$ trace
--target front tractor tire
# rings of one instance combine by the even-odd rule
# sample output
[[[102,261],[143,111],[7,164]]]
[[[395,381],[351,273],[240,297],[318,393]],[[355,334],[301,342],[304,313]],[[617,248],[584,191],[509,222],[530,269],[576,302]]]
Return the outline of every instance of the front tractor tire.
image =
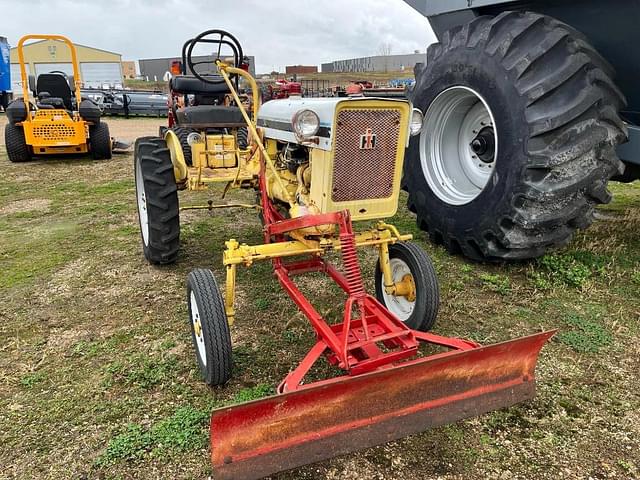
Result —
[[[177,189],[173,168],[169,151],[164,140],[156,137],[145,137],[136,139],[134,161],[136,195],[142,244],[145,258],[152,264],[170,264],[176,261],[178,254],[180,239],[179,206]]]
[[[416,66],[416,84],[410,96],[413,103],[425,113],[421,135],[412,138],[407,153],[404,183],[409,193],[408,208],[416,214],[419,227],[428,232],[432,240],[445,246],[452,253],[459,253],[478,261],[497,261],[527,259],[542,256],[548,249],[568,244],[576,230],[591,225],[595,205],[610,202],[607,181],[624,170],[616,154],[616,146],[626,140],[626,129],[618,113],[626,101],[612,80],[613,70],[580,33],[553,18],[533,13],[506,12],[496,17],[478,17],[468,24],[445,32],[440,43],[429,47],[426,65]]]
[[[206,269],[194,269],[187,277],[187,300],[193,345],[202,377],[206,384],[210,386],[224,385],[231,378],[232,370],[232,347],[230,331],[221,294],[212,272]]]
[[[435,269],[427,253],[416,244],[409,242],[399,242],[389,246],[389,260],[392,277],[394,284],[409,283],[411,292],[407,295],[395,295],[387,293],[384,286],[384,278],[379,260],[376,265],[375,276],[375,287],[376,297],[386,308],[411,329],[425,332],[432,329],[437,317],[439,306],[439,284]]]
[[[5,127],[5,144],[9,160],[15,163],[31,161],[32,157],[30,147],[27,145],[23,128],[17,125],[7,124]]]

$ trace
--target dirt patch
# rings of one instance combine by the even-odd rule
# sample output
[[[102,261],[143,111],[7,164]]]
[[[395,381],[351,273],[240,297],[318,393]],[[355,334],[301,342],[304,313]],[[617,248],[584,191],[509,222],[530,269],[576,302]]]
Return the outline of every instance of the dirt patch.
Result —
[[[0,214],[5,215],[35,211],[40,210],[47,212],[52,202],[50,199],[44,199],[41,198],[37,199],[33,199],[14,201],[0,208]]]

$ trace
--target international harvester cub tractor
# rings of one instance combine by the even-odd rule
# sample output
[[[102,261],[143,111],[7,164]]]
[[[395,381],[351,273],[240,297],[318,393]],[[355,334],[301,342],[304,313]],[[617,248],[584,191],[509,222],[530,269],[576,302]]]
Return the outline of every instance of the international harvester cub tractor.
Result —
[[[80,88],[81,82],[76,51],[72,42],[62,35],[28,35],[21,38],[18,44],[18,52],[23,88],[23,97],[12,102],[6,111],[9,122],[5,127],[5,143],[9,160],[13,162],[23,162],[31,160],[33,156],[81,154],[90,153],[94,159],[110,159],[112,154],[112,141],[107,124],[101,121],[101,109],[91,100],[81,98]],[[30,40],[57,40],[65,43],[69,50],[74,74],[69,77],[63,72],[42,73],[36,77],[27,74],[24,55],[24,43]],[[35,105],[30,102],[30,89],[33,94]]]
[[[316,336],[316,343],[278,386],[276,396],[215,410],[211,418],[211,458],[217,479],[253,479],[387,441],[529,399],[534,395],[534,371],[539,351],[553,333],[547,332],[486,347],[469,340],[442,337],[428,332],[435,322],[438,306],[438,285],[434,269],[426,253],[383,219],[396,214],[404,153],[410,134],[420,130],[423,118],[406,100],[359,98],[306,99],[296,95],[259,106],[256,81],[241,67],[242,48],[235,38],[223,31],[211,30],[186,43],[186,60],[192,74],[172,78],[173,88],[199,92],[175,112],[181,127],[191,129],[185,143],[169,128],[163,138],[141,138],[136,142],[135,169],[138,208],[144,254],[152,264],[175,261],[179,244],[179,211],[191,208],[212,209],[231,205],[178,206],[178,190],[204,190],[218,181],[230,188],[246,188],[258,191],[256,206],[263,221],[264,244],[250,246],[230,239],[222,256],[227,278],[222,293],[211,270],[195,269],[187,278],[187,299],[192,337],[199,366],[205,382],[212,386],[225,384],[233,372],[230,327],[235,319],[234,296],[237,268],[271,260],[277,281],[310,322]],[[324,272],[343,290],[346,298],[342,320],[333,324],[323,317],[297,287],[293,277],[310,272]],[[217,75],[196,74],[191,53],[196,43],[218,43]],[[356,251],[366,246],[378,251],[375,297],[366,293]],[[322,359],[343,372],[338,376],[317,381],[307,379],[310,369]],[[254,101],[250,110],[243,106],[236,85],[238,76],[250,87]],[[375,227],[354,231],[354,222],[375,220]],[[232,50],[231,61],[220,56],[222,46]],[[438,353],[419,352],[421,344],[437,348]],[[248,144],[240,143],[242,128],[248,129]],[[220,100],[228,94],[234,101],[225,107]],[[342,259],[337,266],[329,261],[331,254]],[[209,103],[192,104],[196,96]]]

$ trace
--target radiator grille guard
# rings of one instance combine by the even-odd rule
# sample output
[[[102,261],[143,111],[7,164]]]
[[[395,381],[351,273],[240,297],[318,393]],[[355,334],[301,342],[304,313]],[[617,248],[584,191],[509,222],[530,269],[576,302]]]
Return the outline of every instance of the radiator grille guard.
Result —
[[[402,113],[400,109],[347,108],[340,111],[336,122],[334,164],[332,187],[332,202],[341,202],[388,198],[393,194],[394,180],[398,151],[398,145]]]

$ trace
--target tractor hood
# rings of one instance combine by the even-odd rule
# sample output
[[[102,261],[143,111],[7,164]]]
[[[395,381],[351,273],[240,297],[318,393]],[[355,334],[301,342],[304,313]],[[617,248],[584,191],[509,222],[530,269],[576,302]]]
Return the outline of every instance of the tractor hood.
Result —
[[[264,128],[266,137],[284,142],[299,143],[293,128],[292,121],[295,114],[302,110],[310,110],[316,113],[320,120],[320,128],[317,135],[319,139],[318,148],[327,151],[331,151],[333,130],[337,106],[346,102],[353,103],[376,100],[386,102],[392,105],[401,102],[406,103],[406,100],[368,97],[303,98],[294,96],[287,99],[272,100],[261,106],[258,116],[258,126]]]

